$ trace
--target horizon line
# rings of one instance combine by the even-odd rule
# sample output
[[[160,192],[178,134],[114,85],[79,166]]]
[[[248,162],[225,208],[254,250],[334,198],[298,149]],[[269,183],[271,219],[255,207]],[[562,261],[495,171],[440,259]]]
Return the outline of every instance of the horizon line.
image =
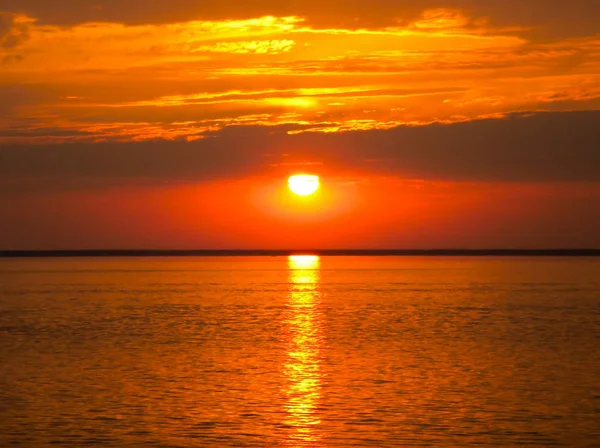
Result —
[[[559,248],[537,249],[439,249],[432,249],[64,249],[42,250],[0,250],[0,258],[48,258],[55,257],[59,258],[80,257],[157,257],[196,256],[201,257],[216,256],[279,256],[302,255],[335,256],[589,256],[596,257],[600,256],[600,249],[594,248],[583,248],[569,249]]]

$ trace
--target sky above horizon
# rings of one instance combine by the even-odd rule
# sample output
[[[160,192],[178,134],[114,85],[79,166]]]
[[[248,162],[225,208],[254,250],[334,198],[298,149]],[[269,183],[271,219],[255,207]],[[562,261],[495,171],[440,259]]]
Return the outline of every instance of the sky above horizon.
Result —
[[[118,0],[0,0],[0,249],[217,248],[549,248],[600,247],[600,20],[600,4],[595,0],[460,0],[286,1]],[[323,184],[318,194],[309,198],[293,197],[286,188],[287,176],[297,173],[319,174]]]

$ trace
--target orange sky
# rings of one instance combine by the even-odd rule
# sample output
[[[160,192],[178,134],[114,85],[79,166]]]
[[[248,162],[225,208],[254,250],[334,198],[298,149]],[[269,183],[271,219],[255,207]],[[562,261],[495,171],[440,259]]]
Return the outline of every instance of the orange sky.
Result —
[[[600,49],[600,4],[586,0],[543,0],[488,2],[477,0],[381,0],[369,2],[340,1],[234,1],[221,3],[185,0],[134,2],[130,0],[80,1],[0,0],[0,216],[0,249],[110,248],[477,247],[600,247]],[[320,174],[324,182],[320,194],[302,203],[285,189],[287,175],[300,171]]]

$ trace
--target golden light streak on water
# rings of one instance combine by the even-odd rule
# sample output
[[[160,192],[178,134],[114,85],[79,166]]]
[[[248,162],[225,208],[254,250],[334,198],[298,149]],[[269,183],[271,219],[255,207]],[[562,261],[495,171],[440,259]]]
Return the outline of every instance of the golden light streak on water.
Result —
[[[320,278],[319,274],[320,260],[318,256],[290,256],[288,261],[289,269],[289,298],[288,302],[289,316],[288,320],[289,346],[284,371],[288,381],[286,393],[287,397],[286,409],[287,413],[285,424],[292,428],[287,446],[313,446],[321,437],[319,426],[321,422],[318,409],[321,398],[321,384],[322,380],[321,363],[322,327],[319,307],[320,303],[319,286]]]

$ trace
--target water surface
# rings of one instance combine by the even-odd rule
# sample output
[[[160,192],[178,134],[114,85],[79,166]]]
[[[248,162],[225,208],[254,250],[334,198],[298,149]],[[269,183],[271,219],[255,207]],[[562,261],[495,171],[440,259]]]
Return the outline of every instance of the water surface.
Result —
[[[541,446],[600,447],[600,260],[577,258],[259,257],[217,258],[145,258],[0,260],[0,446],[56,446],[177,447],[272,446],[305,447],[354,446]]]

